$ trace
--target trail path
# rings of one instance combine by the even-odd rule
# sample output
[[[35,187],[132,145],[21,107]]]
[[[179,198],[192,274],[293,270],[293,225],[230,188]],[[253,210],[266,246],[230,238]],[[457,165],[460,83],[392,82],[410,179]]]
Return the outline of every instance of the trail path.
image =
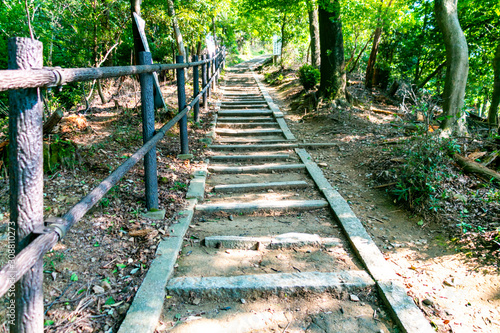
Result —
[[[432,332],[431,327],[406,292],[403,286],[346,202],[328,182],[306,149],[321,149],[329,144],[298,143],[286,124],[282,114],[252,70],[258,59],[228,69],[222,89],[223,96],[218,105],[212,133],[215,142],[209,145],[210,162],[207,170],[200,170],[195,173],[187,194],[190,205],[182,215],[178,228],[172,231],[172,236],[180,238],[161,255],[174,270],[163,269],[167,277],[165,302],[157,331],[179,332]],[[120,331],[125,333],[139,307],[133,305]],[[152,298],[143,302],[148,304],[160,296],[150,293]],[[148,277],[141,288],[148,289]],[[142,298],[140,289],[136,298]]]

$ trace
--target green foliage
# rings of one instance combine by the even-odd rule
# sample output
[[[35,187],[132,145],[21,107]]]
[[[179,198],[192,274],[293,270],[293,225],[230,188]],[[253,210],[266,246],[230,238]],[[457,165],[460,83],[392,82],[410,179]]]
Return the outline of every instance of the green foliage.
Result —
[[[436,198],[442,193],[442,182],[451,176],[449,168],[451,161],[450,154],[459,151],[459,147],[454,140],[440,138],[439,136],[429,135],[424,135],[416,137],[403,148],[396,153],[403,156],[406,162],[401,168],[396,171],[397,175],[397,182],[395,188],[390,191],[396,195],[398,200],[407,202],[411,206],[419,205],[425,202],[430,201],[437,204]],[[433,204],[434,209],[439,208]]]
[[[304,88],[304,89],[308,90],[314,88],[320,81],[320,70],[311,65],[306,64],[301,67],[298,72],[299,79]]]

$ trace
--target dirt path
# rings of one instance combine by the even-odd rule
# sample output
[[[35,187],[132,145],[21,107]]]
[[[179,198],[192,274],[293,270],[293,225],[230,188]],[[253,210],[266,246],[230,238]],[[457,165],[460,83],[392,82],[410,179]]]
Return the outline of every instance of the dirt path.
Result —
[[[322,182],[326,181],[310,155],[302,147],[311,143],[299,143],[283,121],[283,115],[275,105],[265,89],[246,68],[247,63],[228,71],[215,127],[216,140],[206,155],[211,159],[207,170],[211,173],[206,183],[205,202],[195,205],[196,213],[185,237],[175,268],[174,276],[167,284],[167,298],[157,331],[200,332],[209,328],[220,332],[247,331],[330,332],[396,332],[400,330],[389,315],[389,311],[379,297],[377,289],[382,289],[391,309],[402,315],[397,319],[411,332],[432,331],[421,314],[405,312],[414,305],[410,298],[386,287],[385,276],[390,276],[390,272],[382,272],[385,261],[380,255],[381,265],[376,254],[365,256],[372,240],[361,235],[366,231],[356,231],[362,240],[353,240],[351,229],[362,228],[357,219],[335,204],[335,190]],[[358,259],[350,244],[354,244],[363,261]],[[339,226],[352,238],[347,239]],[[375,281],[365,270],[366,264]],[[391,278],[390,285],[399,283]],[[330,213],[330,205],[335,215]]]

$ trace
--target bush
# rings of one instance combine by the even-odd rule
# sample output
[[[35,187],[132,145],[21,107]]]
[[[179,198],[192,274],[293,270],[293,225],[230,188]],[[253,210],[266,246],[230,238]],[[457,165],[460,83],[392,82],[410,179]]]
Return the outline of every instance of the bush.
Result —
[[[320,70],[311,65],[306,64],[302,66],[299,70],[298,75],[299,75],[299,79],[304,88],[307,90],[314,88],[320,81]]]

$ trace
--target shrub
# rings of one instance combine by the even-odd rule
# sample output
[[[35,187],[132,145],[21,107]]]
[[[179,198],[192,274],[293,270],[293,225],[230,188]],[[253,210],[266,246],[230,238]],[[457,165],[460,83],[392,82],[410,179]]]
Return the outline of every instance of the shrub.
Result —
[[[299,79],[304,88],[307,90],[314,88],[320,81],[320,70],[311,65],[305,64],[300,68],[298,73],[299,77]]]

